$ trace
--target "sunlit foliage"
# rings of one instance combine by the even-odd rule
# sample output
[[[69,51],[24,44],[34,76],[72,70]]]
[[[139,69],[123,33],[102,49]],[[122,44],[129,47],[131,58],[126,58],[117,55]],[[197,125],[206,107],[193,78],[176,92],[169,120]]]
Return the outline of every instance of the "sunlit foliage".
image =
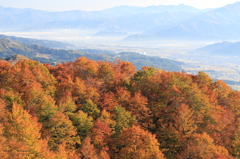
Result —
[[[119,60],[113,63],[100,61],[96,62],[82,57],[73,62],[58,64],[54,66],[47,64],[42,65],[38,62],[29,60],[20,61],[13,66],[5,61],[0,61],[0,158],[7,159],[14,158],[31,158],[62,159],[75,158],[108,159],[112,158],[127,159],[160,159],[164,158],[175,159],[184,158],[188,159],[199,158],[213,159],[218,158],[240,158],[240,92],[234,91],[222,81],[213,81],[205,72],[199,72],[196,76],[182,72],[169,72],[151,67],[143,67],[142,70],[136,71],[135,66],[128,62]]]

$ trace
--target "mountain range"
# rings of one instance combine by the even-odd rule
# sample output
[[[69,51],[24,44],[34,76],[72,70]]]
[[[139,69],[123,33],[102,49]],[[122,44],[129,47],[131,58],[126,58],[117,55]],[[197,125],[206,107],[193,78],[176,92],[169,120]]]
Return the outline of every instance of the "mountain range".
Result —
[[[135,39],[142,40],[160,39],[181,40],[220,40],[218,39],[225,40],[233,40],[240,39],[240,2],[228,5],[221,8],[214,9],[197,15],[189,18],[188,20],[182,21],[178,24],[163,28],[161,27],[155,28],[151,33],[144,35],[133,35],[126,38],[125,40],[137,40]]]
[[[0,7],[0,30],[31,30],[42,29],[67,28],[90,29],[100,29],[119,28],[120,30],[133,31],[145,31],[159,26],[173,24],[190,18],[205,11],[189,6],[181,4],[182,5],[172,5],[164,6],[164,5],[144,7],[120,6],[108,9],[97,11],[82,11],[78,10],[68,11],[54,12],[42,11],[31,9],[24,9],[8,8]]]
[[[235,2],[237,3],[227,5],[220,8],[201,10],[193,7],[181,4],[182,5],[170,5],[164,6],[164,5],[144,7],[124,6],[120,6],[108,9],[97,11],[82,11],[78,10],[54,12],[29,9],[21,9],[0,7],[0,31],[25,31],[51,29],[65,29],[96,30],[97,34],[93,36],[119,36],[123,36],[125,41],[154,40],[223,40],[240,40],[240,2]]]

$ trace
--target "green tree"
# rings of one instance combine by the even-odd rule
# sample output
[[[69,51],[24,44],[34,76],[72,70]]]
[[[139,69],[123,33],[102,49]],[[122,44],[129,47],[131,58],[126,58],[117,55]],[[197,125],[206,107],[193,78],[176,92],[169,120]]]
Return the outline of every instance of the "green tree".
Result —
[[[61,99],[59,99],[58,104],[58,110],[65,113],[74,112],[77,110],[77,106],[76,106],[74,101],[73,101],[71,92],[69,91],[65,92],[65,93]]]
[[[64,142],[66,142],[66,148],[70,150],[73,149],[75,149],[80,143],[80,139],[77,135],[77,133],[76,129],[73,125],[71,120],[69,120],[68,116],[67,116],[61,112],[57,111],[59,112],[56,112],[55,116],[51,118],[50,123],[49,133],[50,135],[48,141],[49,148],[52,150],[57,151],[59,145],[60,145]]]
[[[95,119],[97,119],[100,115],[100,111],[95,103],[90,99],[88,99],[84,105],[83,103],[82,110],[82,111],[86,113],[90,116],[91,116]]]
[[[236,130],[235,135],[232,145],[233,148],[231,154],[232,152],[232,155],[238,159],[240,159],[240,127],[238,127],[237,132]]]
[[[90,132],[93,125],[93,118],[86,113],[80,110],[76,113],[72,113],[69,115],[71,120],[72,120],[73,125],[77,128],[77,134],[82,138],[80,139],[84,139]]]
[[[116,106],[115,109],[115,115],[113,117],[114,120],[116,121],[115,130],[117,133],[121,131],[123,128],[127,128],[131,127],[135,120],[136,120],[134,116],[132,116],[130,112],[126,111],[123,107],[119,106]]]

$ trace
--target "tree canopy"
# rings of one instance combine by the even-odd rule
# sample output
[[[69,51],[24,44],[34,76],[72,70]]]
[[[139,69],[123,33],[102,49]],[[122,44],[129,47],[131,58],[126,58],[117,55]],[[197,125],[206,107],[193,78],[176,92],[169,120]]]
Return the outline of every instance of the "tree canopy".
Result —
[[[0,157],[4,159],[17,158],[44,158],[49,159],[66,158],[101,158],[144,159],[148,158],[159,159],[167,158],[171,159],[186,158],[240,158],[240,92],[233,90],[222,81],[214,81],[204,72],[194,75],[183,72],[169,72],[151,67],[144,67],[138,71],[132,63],[118,60],[112,63],[100,61],[96,62],[83,57],[72,62],[59,64],[54,66],[30,60],[20,61],[14,65],[0,60]]]

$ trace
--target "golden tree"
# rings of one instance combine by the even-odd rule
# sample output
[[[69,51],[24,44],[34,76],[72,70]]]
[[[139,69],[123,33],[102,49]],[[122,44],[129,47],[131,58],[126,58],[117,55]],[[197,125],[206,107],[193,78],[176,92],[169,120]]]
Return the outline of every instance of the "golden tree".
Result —
[[[47,142],[41,139],[41,136],[40,131],[42,127],[40,123],[38,123],[38,119],[36,117],[32,117],[28,112],[21,107],[21,106],[14,103],[12,107],[12,111],[8,113],[7,114],[7,122],[4,123],[4,135],[6,138],[9,147],[8,148],[8,152],[10,155],[19,156],[17,155],[23,156],[27,158],[47,158],[51,156],[51,152],[47,149]]]

